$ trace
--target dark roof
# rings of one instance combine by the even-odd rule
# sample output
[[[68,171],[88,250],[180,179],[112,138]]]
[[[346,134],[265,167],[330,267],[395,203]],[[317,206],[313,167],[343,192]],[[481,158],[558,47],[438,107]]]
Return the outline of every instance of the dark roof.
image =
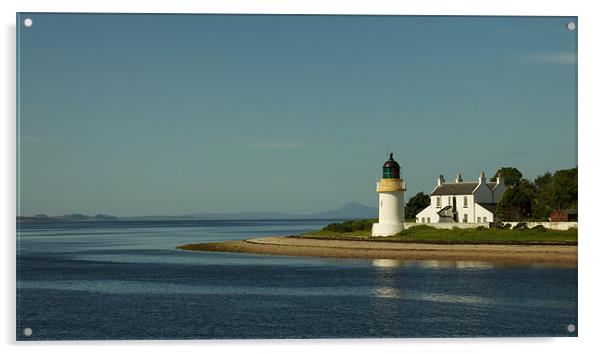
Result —
[[[497,185],[497,183],[495,182],[491,183],[486,183],[486,184],[492,191]]]
[[[479,183],[473,182],[461,182],[459,183],[444,183],[440,185],[442,186],[437,186],[431,195],[470,195],[475,190]]]
[[[496,214],[496,208],[497,204],[495,203],[476,203],[481,206],[487,210],[494,214]]]
[[[450,217],[452,216],[451,213],[452,206],[448,206],[450,205],[444,207],[436,213],[440,215],[441,216],[446,217]]]
[[[393,168],[398,170],[400,169],[400,165],[395,161],[393,157],[393,153],[390,153],[390,158],[384,163],[383,168],[388,168],[386,167]]]

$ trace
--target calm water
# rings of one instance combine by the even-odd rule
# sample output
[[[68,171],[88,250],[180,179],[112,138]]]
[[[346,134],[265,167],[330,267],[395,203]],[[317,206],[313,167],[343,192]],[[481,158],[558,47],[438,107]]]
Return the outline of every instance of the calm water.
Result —
[[[568,324],[577,324],[577,269],[538,267],[500,267],[485,263],[465,262],[398,262],[387,260],[352,260],[177,251],[174,246],[186,243],[239,239],[262,235],[288,235],[321,227],[329,221],[172,221],[168,222],[136,222],[21,225],[19,232],[17,274],[17,339],[23,340],[98,339],[302,338],[504,336],[575,336],[567,331]],[[34,331],[30,338],[21,333],[27,326]]]

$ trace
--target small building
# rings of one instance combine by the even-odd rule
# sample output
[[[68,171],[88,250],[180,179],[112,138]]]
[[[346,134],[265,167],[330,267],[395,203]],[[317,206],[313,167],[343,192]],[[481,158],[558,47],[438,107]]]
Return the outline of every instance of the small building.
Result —
[[[416,219],[416,223],[440,223],[444,222],[455,223],[485,223],[497,221],[496,210],[497,203],[505,190],[505,186],[503,176],[498,175],[495,182],[487,182],[483,171],[476,182],[464,182],[460,173],[453,182],[445,182],[444,176],[440,175],[437,181],[437,185],[433,190],[430,197],[431,201],[429,206],[417,214]]]
[[[577,208],[573,208],[575,209],[566,209],[559,212],[555,210],[550,215],[550,221],[553,222],[561,222],[578,221],[578,212]]]

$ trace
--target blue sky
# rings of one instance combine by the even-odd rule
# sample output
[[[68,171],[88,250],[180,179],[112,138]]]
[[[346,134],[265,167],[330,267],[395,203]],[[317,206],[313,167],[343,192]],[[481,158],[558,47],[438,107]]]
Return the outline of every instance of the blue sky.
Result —
[[[490,176],[501,166],[515,166],[527,177],[576,165],[576,66],[577,32],[565,29],[569,17],[438,17],[172,15],[19,14],[18,23],[29,16],[34,26],[18,28],[19,102],[19,201],[21,214],[103,213],[117,216],[203,212],[274,211],[295,213],[311,213],[334,208],[352,200],[376,207],[375,185],[389,150],[394,152],[408,186],[407,199],[418,191],[431,192],[439,173],[450,179],[460,171],[466,180],[475,179],[481,170]]]

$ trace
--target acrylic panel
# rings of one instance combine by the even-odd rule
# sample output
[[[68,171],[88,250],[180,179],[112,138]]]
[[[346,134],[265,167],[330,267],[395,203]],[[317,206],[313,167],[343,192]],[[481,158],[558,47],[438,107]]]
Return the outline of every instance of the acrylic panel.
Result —
[[[467,337],[546,337],[577,336],[577,17],[391,16],[28,13],[17,13],[17,340],[220,339]]]

